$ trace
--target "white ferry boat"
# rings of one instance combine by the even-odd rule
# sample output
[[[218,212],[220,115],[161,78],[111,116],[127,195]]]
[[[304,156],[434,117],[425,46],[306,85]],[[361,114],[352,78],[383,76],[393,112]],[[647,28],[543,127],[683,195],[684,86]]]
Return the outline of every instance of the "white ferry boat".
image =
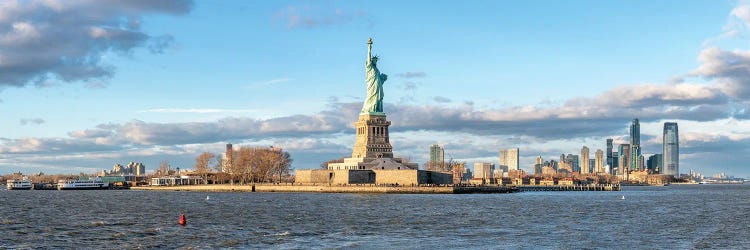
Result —
[[[99,177],[94,179],[84,180],[77,179],[79,180],[59,180],[57,186],[58,190],[74,190],[97,189],[105,189],[109,188],[109,183],[102,181]]]
[[[27,177],[23,177],[23,179],[19,180],[7,180],[7,189],[10,190],[28,190],[32,189],[32,183]]]

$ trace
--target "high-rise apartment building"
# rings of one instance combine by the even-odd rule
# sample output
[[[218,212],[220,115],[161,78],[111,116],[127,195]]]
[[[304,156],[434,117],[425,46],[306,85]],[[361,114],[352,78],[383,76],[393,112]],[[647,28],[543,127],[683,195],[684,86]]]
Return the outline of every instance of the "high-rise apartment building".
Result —
[[[519,170],[519,148],[513,148],[509,149],[502,149],[500,150],[499,159],[499,165],[506,166],[507,166],[509,170]]]
[[[595,153],[595,165],[594,172],[597,173],[606,173],[605,170],[604,157],[604,153],[602,150],[598,149]]]
[[[673,122],[664,122],[663,137],[663,158],[662,162],[664,170],[661,172],[667,175],[671,175],[676,177],[679,176],[679,138],[678,127],[677,123]]]
[[[444,150],[441,146],[437,144],[433,144],[430,148],[430,158],[429,163],[428,170],[443,171],[445,171],[444,166],[445,162],[444,155]]]
[[[583,146],[581,150],[581,162],[580,160],[581,173],[586,174],[591,173],[589,157],[589,148],[585,146]]]

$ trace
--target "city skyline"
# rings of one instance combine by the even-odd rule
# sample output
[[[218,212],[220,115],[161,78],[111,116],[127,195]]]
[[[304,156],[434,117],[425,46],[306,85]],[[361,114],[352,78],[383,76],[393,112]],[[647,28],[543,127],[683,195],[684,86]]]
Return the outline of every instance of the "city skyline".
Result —
[[[539,7],[538,3],[481,2],[456,9],[452,4],[405,3],[395,10],[386,4],[336,1],[321,3],[310,2],[172,1],[161,4],[134,3],[11,1],[0,3],[0,74],[0,102],[5,120],[0,126],[0,172],[40,172],[61,173],[98,172],[120,162],[142,162],[151,171],[164,159],[179,167],[191,168],[197,155],[206,150],[220,155],[227,143],[239,145],[276,146],[291,152],[295,169],[317,168],[319,163],[351,154],[353,121],[361,108],[364,53],[359,48],[368,36],[377,39],[383,72],[389,73],[384,110],[393,122],[394,154],[422,163],[429,160],[429,145],[440,144],[453,159],[468,162],[496,162],[499,148],[519,147],[519,168],[532,174],[536,155],[555,160],[558,155],[578,152],[584,144],[593,150],[606,149],[605,138],[613,138],[613,147],[628,142],[630,119],[639,117],[640,143],[629,154],[662,154],[663,122],[680,123],[680,170],[693,169],[706,173],[724,172],[740,176],[750,176],[744,165],[750,131],[747,111],[750,75],[730,71],[735,64],[748,65],[746,37],[750,23],[750,4],[716,1],[615,3],[583,2],[574,5],[552,2]],[[628,155],[629,163],[646,165],[642,158]],[[442,16],[448,9],[460,13],[454,17]],[[508,15],[496,15],[495,10],[507,10]]]

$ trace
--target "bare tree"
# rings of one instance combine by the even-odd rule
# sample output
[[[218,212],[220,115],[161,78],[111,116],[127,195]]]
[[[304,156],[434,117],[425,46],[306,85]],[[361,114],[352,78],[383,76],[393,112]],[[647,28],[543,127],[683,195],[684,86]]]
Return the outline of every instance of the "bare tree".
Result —
[[[207,184],[208,173],[212,170],[211,169],[209,165],[211,161],[215,156],[214,154],[207,152],[202,152],[196,159],[196,163],[194,166],[196,173],[202,176],[205,184]]]
[[[164,160],[159,163],[159,166],[157,170],[157,176],[161,177],[164,176],[169,175],[170,167],[170,165],[168,161],[166,160]]]

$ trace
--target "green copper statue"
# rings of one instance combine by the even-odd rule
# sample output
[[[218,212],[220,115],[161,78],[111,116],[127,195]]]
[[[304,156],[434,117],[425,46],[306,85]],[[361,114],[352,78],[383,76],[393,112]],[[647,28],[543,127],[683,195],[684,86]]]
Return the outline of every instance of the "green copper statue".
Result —
[[[380,73],[377,67],[378,57],[371,54],[372,42],[371,37],[368,41],[368,53],[366,63],[366,77],[367,93],[361,113],[364,114],[383,114],[383,84],[387,79],[387,75]]]

